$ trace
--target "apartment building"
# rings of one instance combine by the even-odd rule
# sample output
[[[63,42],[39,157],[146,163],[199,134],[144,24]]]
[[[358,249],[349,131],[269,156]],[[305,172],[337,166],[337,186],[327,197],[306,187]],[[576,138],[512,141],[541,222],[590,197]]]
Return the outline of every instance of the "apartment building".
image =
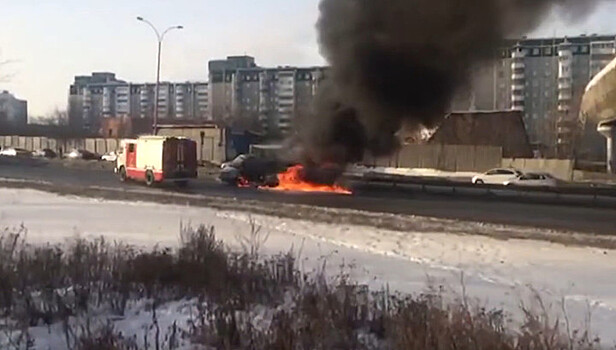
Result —
[[[18,99],[12,94],[7,91],[0,91],[0,128],[0,132],[13,129],[14,130],[22,128],[27,125],[28,112],[27,111],[27,101]]]
[[[98,131],[104,119],[118,117],[136,119],[153,119],[154,109],[158,108],[158,119],[166,121],[182,120],[197,121],[210,121],[209,88],[207,82],[192,82],[178,83],[164,82],[159,85],[158,103],[155,102],[155,93],[156,85],[152,83],[136,84],[117,79],[114,73],[94,73],[90,76],[77,76],[70,87],[69,100],[69,123],[74,129]]]
[[[538,147],[542,147],[546,155],[562,157],[569,157],[573,154],[575,140],[579,131],[578,124],[579,109],[585,87],[592,78],[616,56],[615,45],[616,36],[583,35],[578,37],[508,40],[497,53],[494,60],[475,68],[470,90],[456,97],[453,103],[452,110],[505,110],[510,109],[523,112],[525,122],[530,139]]]
[[[266,68],[257,66],[253,57],[247,56],[231,56],[224,60],[210,61],[209,66],[211,105],[210,105],[212,118],[235,128],[259,130],[271,137],[279,137],[287,135],[292,132],[295,118],[305,115],[309,115],[313,100],[319,85],[324,78],[326,67],[312,67],[302,68],[289,66],[273,68]]]

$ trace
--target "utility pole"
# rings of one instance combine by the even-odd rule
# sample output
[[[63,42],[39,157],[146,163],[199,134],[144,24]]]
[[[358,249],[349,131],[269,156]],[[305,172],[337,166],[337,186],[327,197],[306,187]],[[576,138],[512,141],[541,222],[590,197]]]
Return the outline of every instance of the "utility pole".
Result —
[[[157,135],[158,115],[159,93],[160,79],[161,57],[162,47],[162,43],[164,38],[166,34],[172,30],[177,29],[183,29],[183,26],[179,25],[170,27],[161,33],[157,29],[152,23],[142,17],[137,17],[137,20],[145,23],[151,27],[154,31],[156,35],[157,39],[158,46],[157,57],[157,68],[155,90],[155,100],[153,120],[153,135]]]

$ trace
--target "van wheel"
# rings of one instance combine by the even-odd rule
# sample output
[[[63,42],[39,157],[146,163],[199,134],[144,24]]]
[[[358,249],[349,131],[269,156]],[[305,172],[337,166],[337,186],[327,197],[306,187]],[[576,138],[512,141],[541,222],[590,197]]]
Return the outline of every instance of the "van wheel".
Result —
[[[145,176],[145,181],[147,186],[150,187],[154,185],[155,181],[154,173],[151,170],[147,170]]]
[[[484,181],[480,179],[476,180],[475,184],[479,184],[480,185],[484,184]]]
[[[180,187],[181,188],[186,188],[188,185],[188,181],[184,180],[180,180],[182,181],[175,181],[176,186]]]
[[[124,166],[121,166],[119,170],[119,178],[121,182],[126,182],[127,180],[127,174],[126,170]]]

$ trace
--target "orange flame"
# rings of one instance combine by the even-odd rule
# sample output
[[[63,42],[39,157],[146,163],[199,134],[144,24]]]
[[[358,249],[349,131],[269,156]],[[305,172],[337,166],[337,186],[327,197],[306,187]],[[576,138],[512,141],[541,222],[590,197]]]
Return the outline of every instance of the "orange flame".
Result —
[[[297,165],[287,169],[285,172],[278,174],[279,183],[277,187],[266,188],[270,190],[281,191],[310,192],[322,192],[344,194],[352,194],[351,191],[343,187],[335,185],[324,185],[307,182],[302,177],[303,165]]]

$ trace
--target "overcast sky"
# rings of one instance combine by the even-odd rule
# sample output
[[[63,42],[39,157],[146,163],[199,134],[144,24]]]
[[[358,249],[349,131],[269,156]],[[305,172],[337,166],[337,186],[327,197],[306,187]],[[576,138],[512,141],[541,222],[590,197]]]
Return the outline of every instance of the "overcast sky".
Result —
[[[65,108],[68,88],[75,75],[89,74],[93,71],[113,71],[122,79],[135,82],[154,81],[156,38],[150,28],[136,20],[136,16],[143,16],[161,28],[178,24],[185,25],[185,30],[171,33],[166,37],[163,54],[162,79],[176,81],[207,80],[207,60],[238,54],[255,55],[259,64],[268,66],[287,65],[319,65],[324,63],[318,52],[314,24],[318,16],[318,0],[110,0],[96,2],[80,0],[22,0],[18,1],[3,1],[0,12],[0,61],[11,59],[13,63],[0,69],[13,75],[9,82],[0,82],[0,90],[6,89],[29,101],[29,114],[35,116],[45,115],[56,107]],[[604,5],[591,17],[572,25],[561,23],[554,15],[533,35],[576,35],[582,33],[616,33],[616,5]]]

